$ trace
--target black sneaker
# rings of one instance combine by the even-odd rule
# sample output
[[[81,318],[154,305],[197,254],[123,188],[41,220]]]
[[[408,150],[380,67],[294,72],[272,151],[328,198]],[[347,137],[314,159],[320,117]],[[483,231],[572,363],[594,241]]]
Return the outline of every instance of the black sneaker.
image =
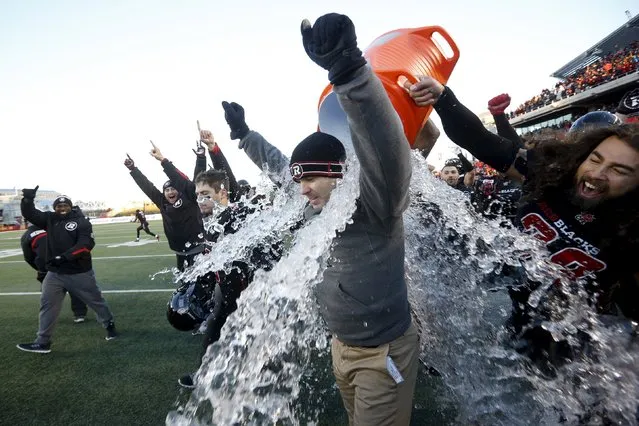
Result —
[[[194,389],[195,387],[193,377],[194,379],[194,374],[189,374],[182,377],[178,380],[178,384],[183,387],[189,389]]]
[[[35,353],[47,354],[51,352],[51,343],[46,344],[32,343],[27,343],[25,344],[20,344],[16,345],[17,348],[23,351]]]
[[[110,322],[106,327],[107,335],[105,338],[107,341],[112,340],[118,337],[118,334],[115,328],[115,326],[114,322]]]

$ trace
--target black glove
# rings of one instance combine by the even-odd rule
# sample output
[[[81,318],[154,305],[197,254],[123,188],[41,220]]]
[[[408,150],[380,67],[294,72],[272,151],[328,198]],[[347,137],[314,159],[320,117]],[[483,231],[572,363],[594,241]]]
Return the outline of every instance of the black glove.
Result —
[[[133,159],[127,153],[127,159],[125,159],[124,164],[128,169],[132,171],[135,167],[135,164]]]
[[[49,260],[47,263],[48,267],[49,266],[57,267],[66,262],[66,258],[63,256],[55,256],[54,258]]]
[[[309,20],[303,20],[301,27],[304,48],[309,58],[321,67],[329,71],[328,76],[331,83],[335,85],[344,84],[351,80],[355,71],[365,65],[366,61],[357,45],[357,40],[353,23],[347,16],[333,13],[320,16],[311,28]]]
[[[22,190],[23,194],[23,198],[33,200],[35,199],[37,191],[39,187],[39,185],[32,189],[29,189],[25,188]]]
[[[44,272],[38,271],[37,274],[37,280],[41,283],[42,283],[47,273],[48,272]]]
[[[221,102],[225,112],[225,119],[231,130],[230,137],[232,139],[241,139],[247,135],[249,131],[249,129],[245,121],[245,113],[242,106],[234,102],[229,103],[225,101]]]
[[[462,167],[462,169],[463,173],[467,173],[473,170],[474,168],[473,164],[462,154],[460,153],[457,155],[460,160]]]
[[[192,149],[193,152],[198,156],[204,156],[206,151],[202,143],[198,141],[196,143],[196,149]]]

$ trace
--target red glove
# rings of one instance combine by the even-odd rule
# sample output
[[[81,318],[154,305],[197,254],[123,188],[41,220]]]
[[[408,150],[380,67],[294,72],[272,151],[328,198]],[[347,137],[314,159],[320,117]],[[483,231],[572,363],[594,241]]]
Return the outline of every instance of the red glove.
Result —
[[[510,105],[511,99],[508,94],[501,94],[491,99],[488,103],[488,108],[490,112],[493,116],[503,114],[506,108]]]

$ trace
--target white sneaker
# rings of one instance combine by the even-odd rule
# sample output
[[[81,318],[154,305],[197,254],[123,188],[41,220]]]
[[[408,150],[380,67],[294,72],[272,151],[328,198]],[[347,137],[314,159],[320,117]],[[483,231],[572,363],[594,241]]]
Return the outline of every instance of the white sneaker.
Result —
[[[139,242],[139,240],[141,239],[137,238],[136,237],[135,242]]]

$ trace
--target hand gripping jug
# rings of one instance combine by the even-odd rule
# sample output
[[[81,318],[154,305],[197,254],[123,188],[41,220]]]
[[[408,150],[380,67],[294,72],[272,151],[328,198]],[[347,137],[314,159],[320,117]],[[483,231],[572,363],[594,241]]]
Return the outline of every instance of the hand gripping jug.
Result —
[[[431,112],[433,107],[419,107],[415,104],[402,86],[404,79],[416,82],[419,75],[429,75],[441,83],[446,84],[459,58],[459,51],[454,41],[443,28],[436,26],[395,30],[382,35],[373,41],[364,51],[364,55],[371,67],[383,84],[390,99],[402,122],[407,139],[412,146],[419,131]],[[350,138],[346,117],[339,104],[330,84],[321,93],[318,107],[319,117],[319,131],[331,134],[344,142]],[[438,40],[445,40],[453,54],[446,55]],[[442,36],[436,41],[433,37],[436,33]]]

